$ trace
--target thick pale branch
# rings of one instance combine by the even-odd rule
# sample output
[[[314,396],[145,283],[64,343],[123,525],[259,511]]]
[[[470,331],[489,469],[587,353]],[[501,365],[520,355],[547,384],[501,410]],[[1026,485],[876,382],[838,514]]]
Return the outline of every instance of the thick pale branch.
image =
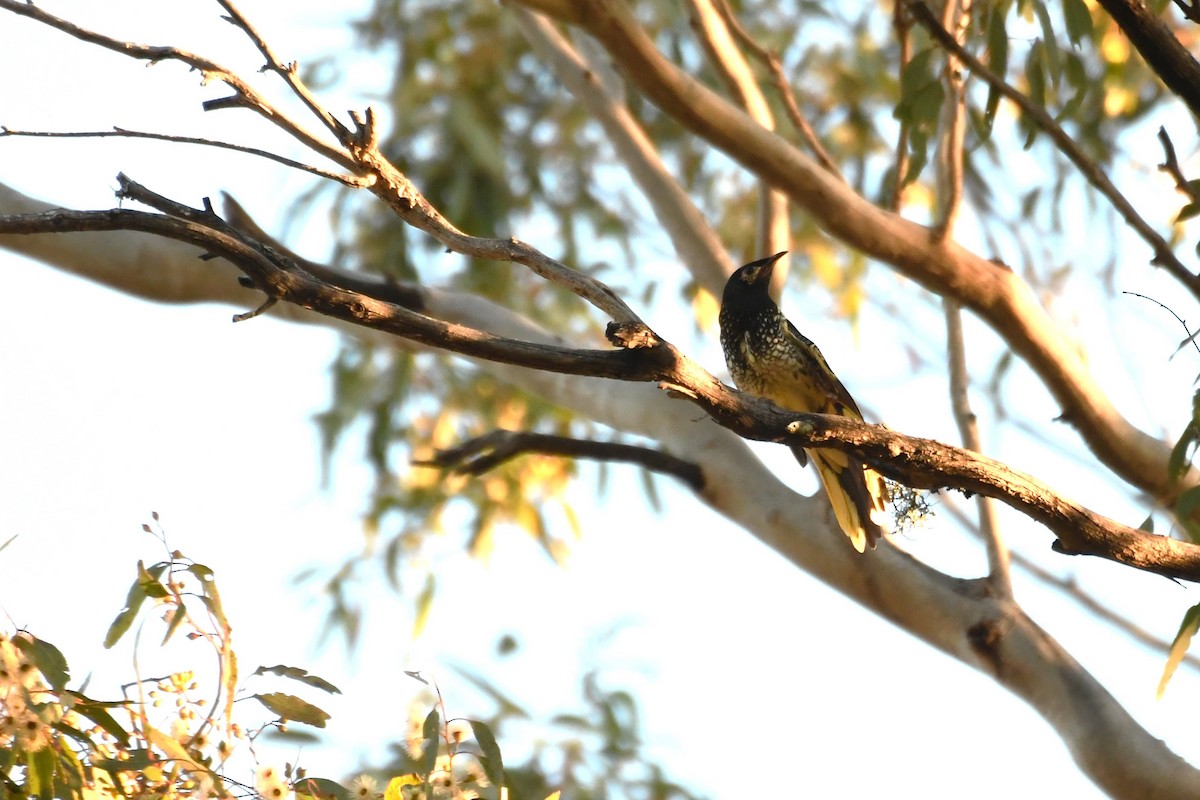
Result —
[[[689,0],[691,24],[711,64],[731,94],[751,118],[767,129],[773,130],[775,126],[774,116],[750,64],[742,53],[726,20],[712,0]],[[787,196],[773,188],[769,182],[760,180],[759,191],[758,226],[755,258],[759,254],[786,251],[792,248]],[[772,278],[771,293],[777,299],[781,294],[790,266],[790,256],[784,256],[776,265]]]
[[[608,140],[654,211],[655,217],[671,239],[676,251],[697,281],[715,295],[735,267],[719,238],[692,200],[669,173],[659,157],[656,147],[625,105],[607,91],[594,68],[548,20],[519,6],[512,6],[511,10],[523,34],[543,60],[547,62],[570,92],[603,127]]]
[[[753,122],[746,115],[683,72],[659,52],[624,2],[617,0],[580,0],[567,4],[529,0],[515,0],[578,24],[600,41],[626,76],[654,103],[693,132],[705,138],[762,178],[770,180],[816,219],[831,234],[868,255],[891,265],[937,294],[952,297],[981,316],[1032,366],[1063,409],[1062,418],[1077,428],[1098,458],[1129,482],[1168,504],[1197,478],[1194,473],[1182,482],[1172,481],[1166,467],[1170,447],[1133,426],[1113,407],[1074,347],[1049,318],[1027,285],[1009,270],[950,242],[936,242],[929,229],[877,207],[781,138]]]

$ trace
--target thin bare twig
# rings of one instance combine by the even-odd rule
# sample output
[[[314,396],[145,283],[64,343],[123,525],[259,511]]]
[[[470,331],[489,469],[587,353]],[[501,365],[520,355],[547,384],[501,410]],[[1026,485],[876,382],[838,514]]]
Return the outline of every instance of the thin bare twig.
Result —
[[[344,145],[351,132],[318,102],[300,78],[298,64],[294,62],[284,64],[275,56],[270,47],[248,20],[230,0],[217,0],[229,15],[226,19],[244,32],[259,51],[267,62],[266,68],[278,74],[288,85],[292,91],[304,104],[314,116],[321,120],[326,127]]]
[[[1097,164],[1086,156],[1076,143],[1046,111],[994,73],[958,43],[955,39],[940,23],[926,4],[920,0],[904,0],[915,18],[944,49],[952,53],[975,74],[1019,107],[1024,115],[1034,124],[1048,134],[1060,151],[1074,164],[1089,183],[1104,195],[1125,220],[1150,246],[1154,254],[1151,263],[1164,268],[1200,300],[1200,276],[1190,271],[1178,258],[1168,242],[1143,219]]]
[[[269,296],[264,302],[254,309],[248,312],[240,313],[233,315],[232,321],[236,323],[246,321],[256,317],[266,312],[278,302],[278,297]]]
[[[206,146],[230,150],[260,157],[321,177],[336,181],[351,187],[360,188],[368,186],[370,182],[369,178],[333,172],[300,162],[272,152],[253,147],[212,139],[134,130],[114,126],[111,131],[35,131],[17,130],[0,125],[0,137],[8,136],[52,138],[102,138],[107,137],[138,138]]]
[[[944,303],[947,334],[947,355],[952,409],[964,447],[982,453],[982,446],[976,417],[971,407],[968,393],[969,377],[966,361],[960,306],[947,298]],[[1012,598],[1010,551],[1001,534],[993,498],[978,494],[976,501],[979,522],[978,529],[986,547],[989,569],[988,584],[997,596]]]
[[[170,60],[179,61],[202,73],[206,80],[217,80],[225,84],[235,92],[235,102],[225,104],[249,108],[283,129],[311,149],[347,169],[353,170],[357,164],[348,152],[327,143],[276,108],[236,73],[211,60],[190,52],[170,46],[148,46],[120,40],[80,27],[71,22],[44,11],[36,5],[18,0],[0,0],[0,8],[35,20],[83,41],[138,59],[154,63]],[[204,106],[210,110],[224,106],[211,101]]]
[[[800,109],[794,93],[783,71],[782,63],[778,55],[759,44],[740,23],[729,4],[728,0],[714,0],[714,4],[729,28],[738,40],[746,47],[765,65],[772,78],[772,82],[782,101],[790,121],[809,147],[820,164],[833,175],[843,178],[836,163],[829,155],[808,120]]]
[[[1200,193],[1193,182],[1189,181],[1183,173],[1176,154],[1174,146],[1164,127],[1160,126],[1157,136],[1164,150],[1164,162],[1157,167],[1159,171],[1167,173],[1174,179],[1177,190],[1187,196],[1190,203],[1200,203]]]
[[[965,80],[957,57],[948,51],[943,76],[947,91],[943,110],[938,163],[939,211],[933,230],[938,239],[953,239],[963,200],[964,149],[966,120]],[[967,365],[960,305],[947,296],[942,301],[946,326],[949,385],[952,409],[964,447],[981,453],[982,447],[976,417],[970,405],[968,390],[970,379]],[[998,597],[1012,598],[1009,550],[1001,535],[993,500],[980,494],[976,499],[980,530],[984,536],[989,566],[988,585]],[[970,0],[946,0],[942,23],[960,45],[965,36],[970,18]]]
[[[1123,291],[1122,294],[1133,296],[1146,300],[1155,304],[1169,313],[1177,320],[1184,329],[1187,336],[1177,349],[1181,349],[1189,343],[1197,350],[1198,355],[1200,355],[1200,345],[1196,340],[1200,333],[1200,329],[1196,333],[1191,332],[1187,322],[1176,313],[1173,309],[1161,302],[1155,299],[1140,293],[1129,291]]]
[[[477,476],[519,456],[532,453],[609,462],[633,463],[652,471],[676,477],[694,491],[704,490],[704,473],[695,463],[681,459],[658,449],[621,443],[584,440],[563,436],[499,429],[469,440],[454,447],[436,451],[430,459],[414,461],[414,465],[438,467],[463,474]]]

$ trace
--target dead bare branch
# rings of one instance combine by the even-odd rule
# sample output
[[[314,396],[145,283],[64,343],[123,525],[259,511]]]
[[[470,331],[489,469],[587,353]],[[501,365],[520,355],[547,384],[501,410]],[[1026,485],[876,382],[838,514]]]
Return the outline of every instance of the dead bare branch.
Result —
[[[437,451],[428,460],[414,461],[416,465],[437,467],[468,475],[480,475],[520,456],[532,453],[607,462],[619,462],[636,464],[652,471],[676,477],[694,491],[703,491],[705,483],[703,472],[695,463],[678,458],[659,449],[616,442],[606,442],[524,431],[495,430],[481,436],[473,438],[454,447]]]

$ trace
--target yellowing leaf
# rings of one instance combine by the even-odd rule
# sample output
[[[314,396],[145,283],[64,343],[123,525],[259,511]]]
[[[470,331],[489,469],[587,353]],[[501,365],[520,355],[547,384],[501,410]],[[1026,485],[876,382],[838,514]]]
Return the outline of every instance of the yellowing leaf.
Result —
[[[1109,27],[1101,39],[1100,50],[1103,57],[1109,64],[1123,64],[1129,59],[1130,47],[1127,39],[1116,25]]]
[[[428,620],[436,590],[436,581],[434,575],[431,573],[426,576],[426,581],[416,601],[416,613],[413,626],[413,638],[419,638]]]
[[[1195,634],[1200,628],[1200,603],[1188,609],[1184,616],[1177,634],[1171,646],[1161,679],[1158,686],[1156,698],[1160,700],[1165,691],[1166,686],[1186,653]]]
[[[389,782],[384,794],[384,800],[404,800],[402,789],[408,786],[418,786],[422,785],[422,780],[417,774],[410,773],[405,775],[392,778]]]
[[[808,252],[813,274],[817,281],[827,288],[834,288],[840,285],[842,281],[842,271],[832,250],[824,245],[819,244],[811,247]]]
[[[692,298],[692,312],[697,328],[701,331],[710,331],[715,329],[720,308],[719,303],[713,294],[700,287]]]

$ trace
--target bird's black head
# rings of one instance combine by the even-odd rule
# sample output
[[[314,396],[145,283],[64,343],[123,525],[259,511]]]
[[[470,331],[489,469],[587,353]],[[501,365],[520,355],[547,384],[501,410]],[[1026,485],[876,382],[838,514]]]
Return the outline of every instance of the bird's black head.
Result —
[[[782,251],[766,258],[748,264],[735,271],[727,282],[723,293],[722,308],[737,308],[743,310],[751,310],[757,307],[775,305],[769,294],[769,288],[775,264],[788,251]]]

